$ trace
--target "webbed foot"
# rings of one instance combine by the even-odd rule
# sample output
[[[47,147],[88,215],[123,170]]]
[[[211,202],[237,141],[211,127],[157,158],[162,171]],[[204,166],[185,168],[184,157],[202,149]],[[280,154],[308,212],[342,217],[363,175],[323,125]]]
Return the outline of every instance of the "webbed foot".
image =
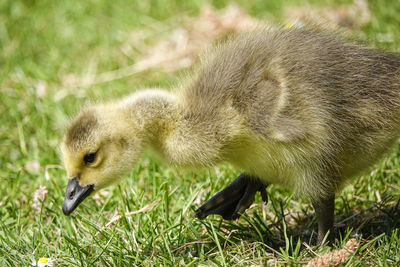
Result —
[[[206,218],[208,215],[215,214],[221,215],[225,220],[233,220],[239,218],[240,216],[254,201],[255,194],[260,191],[263,201],[267,203],[268,201],[266,190],[268,184],[264,184],[257,178],[246,175],[246,173],[242,173],[229,185],[221,191],[216,194],[199,208],[195,212],[195,217],[202,219]]]

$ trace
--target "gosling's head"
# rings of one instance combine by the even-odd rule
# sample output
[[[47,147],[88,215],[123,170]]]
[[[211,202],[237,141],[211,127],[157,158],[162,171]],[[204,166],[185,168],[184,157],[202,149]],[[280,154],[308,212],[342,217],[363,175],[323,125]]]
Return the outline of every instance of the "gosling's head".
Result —
[[[144,143],[133,123],[122,110],[112,105],[107,106],[99,106],[90,108],[83,111],[73,120],[66,132],[61,144],[61,151],[63,160],[69,180],[62,209],[65,215],[69,215],[92,191],[101,189],[109,185],[128,172],[138,160],[143,151]]]

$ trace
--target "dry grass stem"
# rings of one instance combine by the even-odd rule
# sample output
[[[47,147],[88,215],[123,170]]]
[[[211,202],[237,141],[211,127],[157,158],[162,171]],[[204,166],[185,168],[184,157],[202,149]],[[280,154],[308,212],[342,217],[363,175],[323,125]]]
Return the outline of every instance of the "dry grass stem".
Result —
[[[367,0],[354,0],[352,5],[342,5],[335,7],[327,7],[312,9],[307,8],[309,7],[292,7],[287,9],[285,17],[289,19],[289,21],[298,21],[302,23],[310,22],[328,26],[335,29],[342,27],[346,28],[351,29],[359,28],[365,25],[371,20],[371,16]]]
[[[42,211],[41,210],[42,204],[46,199],[48,191],[47,191],[46,187],[41,185],[33,194],[33,200],[32,209],[33,209],[38,212]]]
[[[358,246],[359,245],[357,240],[353,238],[349,240],[348,240],[343,249],[337,250],[335,250],[327,254],[317,257],[313,259],[308,262],[307,267],[331,267],[338,266],[343,263],[357,250]]]
[[[159,199],[149,204],[138,210],[130,212],[125,213],[124,216],[129,216],[134,215],[136,214],[145,212],[151,209],[155,206],[161,202],[161,199]],[[116,215],[118,216],[115,216],[104,226],[102,230],[103,230],[108,227],[112,224],[120,219],[121,219],[122,216],[120,215]],[[96,236],[98,234],[97,232]]]

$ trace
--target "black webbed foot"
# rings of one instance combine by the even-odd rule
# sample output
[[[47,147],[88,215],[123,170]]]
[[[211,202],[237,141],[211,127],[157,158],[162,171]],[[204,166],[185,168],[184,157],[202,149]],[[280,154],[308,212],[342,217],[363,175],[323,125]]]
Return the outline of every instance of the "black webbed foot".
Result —
[[[199,208],[195,212],[195,216],[200,219],[203,219],[212,214],[216,214],[220,215],[227,220],[233,220],[239,218],[240,216],[254,201],[255,194],[260,191],[263,201],[268,202],[266,190],[268,184],[264,184],[257,178],[249,176],[244,173],[242,173],[229,185],[221,191],[216,194]]]

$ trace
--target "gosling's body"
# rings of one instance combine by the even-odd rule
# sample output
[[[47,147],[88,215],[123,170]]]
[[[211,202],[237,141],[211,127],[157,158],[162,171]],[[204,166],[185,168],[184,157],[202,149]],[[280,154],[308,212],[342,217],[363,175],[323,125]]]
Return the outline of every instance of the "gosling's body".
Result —
[[[218,47],[207,56],[199,70],[188,85],[176,92],[159,91],[155,90],[139,92],[118,102],[95,106],[83,111],[74,121],[67,132],[62,145],[63,155],[69,178],[78,177],[80,186],[94,185],[96,190],[107,185],[131,168],[146,147],[150,146],[172,165],[181,166],[211,166],[223,161],[230,162],[264,184],[275,183],[293,189],[300,195],[310,198],[315,206],[319,224],[319,241],[332,226],[334,194],[345,181],[370,167],[388,151],[399,136],[400,120],[400,56],[346,43],[328,33],[306,29],[291,29],[251,33],[239,36]],[[82,162],[83,156],[91,151],[99,155],[93,166]]]
[[[282,184],[312,198],[318,198],[334,191],[347,179],[355,176],[373,164],[389,150],[399,135],[400,120],[400,56],[346,43],[323,32],[296,29],[271,33],[261,32],[242,36],[215,50],[209,62],[205,62],[193,83],[176,98],[179,112],[176,126],[164,139],[164,154],[170,162],[179,165],[212,165],[222,160],[231,162],[247,172],[258,177],[266,182]]]

